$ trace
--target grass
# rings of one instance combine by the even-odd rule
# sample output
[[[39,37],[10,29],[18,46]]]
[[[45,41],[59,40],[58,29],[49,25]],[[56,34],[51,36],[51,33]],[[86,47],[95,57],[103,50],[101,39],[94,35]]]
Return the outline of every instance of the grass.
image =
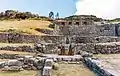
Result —
[[[34,44],[30,43],[29,44],[25,43],[0,43],[0,47],[10,46],[14,46],[12,47],[17,46],[29,46],[33,47]]]
[[[53,76],[95,76],[92,71],[91,71],[84,66],[83,64],[59,64],[59,69],[55,71],[56,70],[53,70],[52,75]]]
[[[46,35],[35,30],[37,28],[43,29],[54,30],[48,27],[50,23],[51,24],[52,23],[48,21],[34,20],[23,20],[19,21],[15,20],[11,21],[13,20],[2,20],[4,21],[0,21],[0,32],[9,32],[7,31],[12,30],[12,32],[15,32],[25,34],[39,35]]]
[[[99,55],[94,55],[95,57],[100,58],[116,58],[120,56],[120,54],[97,54]]]
[[[30,71],[24,70],[26,71],[16,72],[0,72],[0,76],[36,76],[37,75],[37,71]]]
[[[8,61],[10,59],[0,59],[0,62]]]

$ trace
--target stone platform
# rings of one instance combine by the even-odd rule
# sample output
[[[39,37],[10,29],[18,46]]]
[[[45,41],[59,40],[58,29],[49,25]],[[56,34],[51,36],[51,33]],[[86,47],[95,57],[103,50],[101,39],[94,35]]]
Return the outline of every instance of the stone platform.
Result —
[[[55,61],[59,61],[57,62],[64,61],[69,61],[74,62],[81,61],[82,60],[82,56],[80,55],[68,56],[70,55],[66,56],[62,55],[48,54],[44,54],[46,55],[42,55],[44,56],[49,59],[49,58],[54,60]]]

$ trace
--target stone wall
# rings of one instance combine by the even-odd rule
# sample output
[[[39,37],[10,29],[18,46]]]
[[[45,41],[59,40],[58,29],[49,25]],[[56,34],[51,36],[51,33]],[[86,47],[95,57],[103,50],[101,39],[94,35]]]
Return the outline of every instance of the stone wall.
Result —
[[[0,59],[16,59],[22,57],[17,55],[17,54],[0,54]]]
[[[81,43],[82,44],[76,44],[74,50],[77,54],[78,53],[81,51],[84,51],[95,54],[116,54],[120,53],[120,43],[118,42],[112,42],[108,43],[89,43],[85,44]]]
[[[53,30],[43,29],[35,29],[38,31],[45,34],[53,35]]]
[[[41,41],[43,41],[47,43],[62,43],[63,42],[65,37],[62,35],[45,35],[47,36],[42,36],[41,39]]]
[[[22,45],[24,46],[3,46],[5,47],[1,46],[0,47],[1,52],[3,50],[10,51],[14,51],[27,52],[36,52],[35,48],[33,47],[35,46],[31,47],[33,46],[28,46]]]
[[[44,63],[44,59],[40,58],[41,57],[37,58],[30,56],[24,56],[26,57],[16,59],[10,60],[4,62],[0,62],[0,70],[5,71],[15,71],[28,70],[41,70],[43,67]]]
[[[64,40],[64,37],[59,35],[53,36],[55,35],[47,35],[43,36],[33,35],[27,35],[15,33],[0,33],[0,42],[3,43],[38,43],[42,41],[44,42],[51,43],[62,42],[60,41]]]
[[[35,44],[35,49],[39,52],[46,54],[58,54],[57,49],[58,51],[58,44],[52,43],[45,43],[41,44]]]
[[[113,42],[119,42],[120,41],[120,37],[114,36],[98,36],[94,37],[90,36],[72,36],[70,39],[72,43],[77,43],[75,44],[80,43],[100,43]]]
[[[86,66],[94,72],[99,76],[115,76],[111,74],[113,73],[109,72],[101,66],[97,64],[96,65],[97,59],[96,62],[92,59],[90,58],[84,58],[84,62]]]
[[[39,42],[40,41],[40,37],[36,35],[27,35],[15,33],[0,33],[0,42],[5,43],[32,43]]]
[[[116,30],[120,30],[115,28],[117,27],[116,26],[120,27],[118,26],[120,26],[118,23],[118,25],[112,24],[108,24],[104,25],[93,25],[79,26],[75,25],[71,26],[67,25],[69,26],[65,25],[67,26],[60,25],[56,27],[60,27],[58,28],[59,34],[66,35],[70,35],[74,36],[72,35],[86,36],[116,36]]]

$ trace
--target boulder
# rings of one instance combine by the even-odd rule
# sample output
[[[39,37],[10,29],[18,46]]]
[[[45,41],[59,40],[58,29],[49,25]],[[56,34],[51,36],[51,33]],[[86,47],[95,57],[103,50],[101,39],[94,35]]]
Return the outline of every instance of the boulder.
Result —
[[[53,70],[58,70],[59,68],[59,64],[58,63],[54,63],[52,67]]]

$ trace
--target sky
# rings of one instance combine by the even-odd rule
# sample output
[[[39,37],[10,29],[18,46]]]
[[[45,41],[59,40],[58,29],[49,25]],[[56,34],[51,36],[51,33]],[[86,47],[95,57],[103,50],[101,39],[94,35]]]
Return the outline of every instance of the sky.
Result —
[[[64,17],[72,15],[97,15],[95,16],[107,19],[120,18],[120,0],[1,0],[0,3],[0,11],[4,11],[9,9],[21,11],[28,11],[30,12],[39,14],[44,16],[48,16],[49,12],[52,11],[55,13],[57,13],[57,11],[60,15],[60,17]]]
[[[64,17],[67,16],[72,15],[74,14],[76,10],[76,6],[75,4],[76,0],[1,0],[0,5],[0,11],[5,11],[3,10],[11,9],[21,11],[29,11],[35,13],[39,13],[37,14],[48,16],[49,12],[53,11],[55,13],[57,13],[57,11],[60,15],[60,17]]]

